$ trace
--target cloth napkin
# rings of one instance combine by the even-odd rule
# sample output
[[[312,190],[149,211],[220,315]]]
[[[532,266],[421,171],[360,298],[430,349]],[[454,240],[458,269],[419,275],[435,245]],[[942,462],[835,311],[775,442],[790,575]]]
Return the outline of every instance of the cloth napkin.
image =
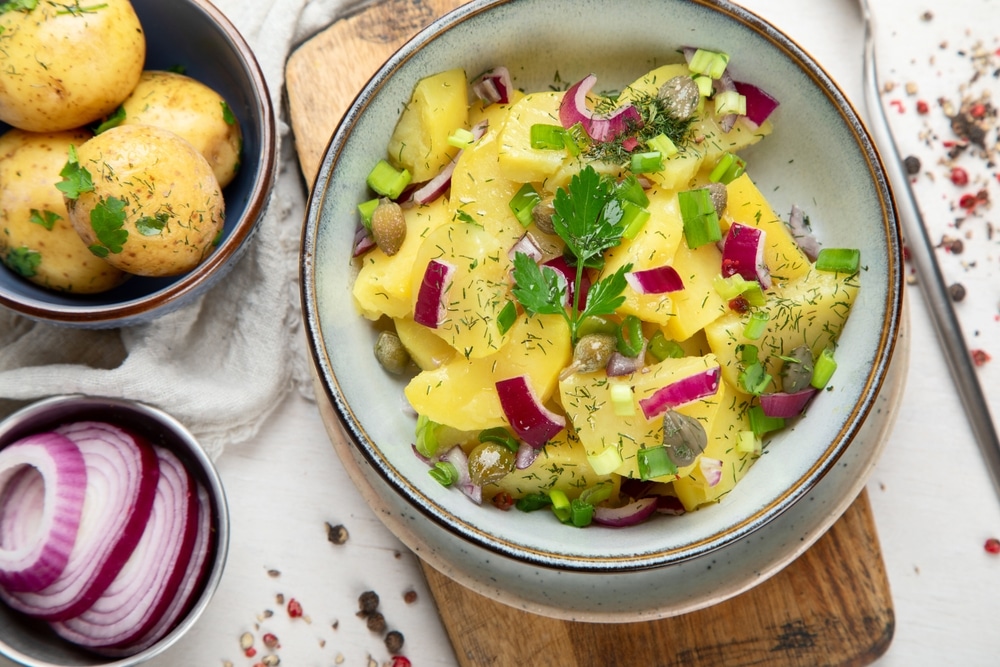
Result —
[[[280,169],[272,199],[249,251],[226,279],[192,304],[148,323],[127,328],[91,331],[34,322],[0,308],[0,418],[27,402],[52,395],[70,393],[126,398],[157,406],[187,425],[211,457],[217,457],[229,445],[251,439],[282,399],[294,389],[311,396],[305,341],[301,331],[298,285],[298,246],[305,207],[306,187],[295,157],[294,144],[282,104],[284,63],[295,45],[359,3],[348,0],[214,0],[217,7],[226,14],[254,50],[268,84],[279,127]]]

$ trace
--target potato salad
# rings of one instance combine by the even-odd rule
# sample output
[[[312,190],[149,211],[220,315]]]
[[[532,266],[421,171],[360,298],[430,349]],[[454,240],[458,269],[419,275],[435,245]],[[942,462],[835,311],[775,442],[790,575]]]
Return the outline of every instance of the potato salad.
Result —
[[[801,416],[836,371],[835,344],[860,287],[861,263],[855,248],[822,248],[811,232],[807,213],[797,207],[779,216],[753,180],[753,166],[739,154],[774,131],[778,99],[732,72],[727,53],[684,47],[675,61],[646,72],[618,92],[597,94],[597,75],[542,91],[518,91],[504,66],[472,77],[459,68],[418,81],[382,156],[373,156],[354,249],[358,269],[352,292],[357,309],[378,331],[374,354],[385,371],[406,375],[405,395],[416,416],[412,443],[380,443],[384,446],[411,446],[443,489],[506,511],[550,510],[564,525],[628,526],[658,514],[681,514],[715,503],[729,493],[770,445],[770,435]]]

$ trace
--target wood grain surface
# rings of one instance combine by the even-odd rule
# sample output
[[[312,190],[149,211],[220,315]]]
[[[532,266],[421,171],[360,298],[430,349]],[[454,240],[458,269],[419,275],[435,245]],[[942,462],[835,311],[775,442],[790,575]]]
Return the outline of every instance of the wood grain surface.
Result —
[[[736,598],[703,610],[668,619],[624,625],[577,623],[539,617],[495,602],[470,591],[425,565],[424,570],[461,666],[557,665],[561,667],[670,666],[700,667],[765,665],[769,667],[832,665],[857,666],[869,664],[887,649],[894,633],[894,609],[867,494],[863,492],[840,520],[802,556],[775,576]],[[313,184],[331,135],[352,100],[379,66],[406,40],[437,17],[462,3],[452,0],[384,0],[341,19],[295,49],[286,64],[286,98],[300,164],[306,183]]]

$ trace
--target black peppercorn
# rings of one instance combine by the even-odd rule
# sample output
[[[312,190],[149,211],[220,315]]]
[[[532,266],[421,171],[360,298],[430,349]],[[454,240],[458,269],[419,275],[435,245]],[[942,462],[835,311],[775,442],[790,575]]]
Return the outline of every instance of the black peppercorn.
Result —
[[[404,637],[402,633],[393,629],[392,631],[388,632],[385,638],[385,645],[388,651],[393,654],[397,653],[402,649],[404,642]]]
[[[966,288],[960,283],[954,283],[949,286],[948,291],[952,301],[957,302],[964,300],[966,293]]]
[[[379,596],[373,591],[369,590],[364,592],[360,595],[358,600],[360,611],[360,615],[367,616],[373,613],[377,610],[379,603]]]
[[[921,168],[921,161],[915,156],[912,155],[905,158],[903,162],[906,173],[911,176],[919,173]]]
[[[379,612],[375,611],[368,615],[367,620],[367,626],[370,631],[379,634],[385,631],[386,627],[386,622],[384,616]]]

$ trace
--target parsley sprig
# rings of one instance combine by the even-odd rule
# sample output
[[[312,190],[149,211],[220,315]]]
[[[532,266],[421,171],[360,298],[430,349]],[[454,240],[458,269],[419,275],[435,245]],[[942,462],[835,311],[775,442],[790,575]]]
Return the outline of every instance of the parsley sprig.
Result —
[[[548,266],[539,266],[529,255],[519,252],[515,254],[513,275],[515,282],[513,294],[529,314],[560,314],[566,319],[575,345],[579,324],[588,317],[613,314],[624,301],[622,294],[627,284],[625,274],[631,270],[631,264],[624,265],[612,274],[595,282],[588,292],[585,305],[579,303],[586,266],[602,265],[603,252],[621,243],[623,228],[621,224],[623,209],[616,195],[613,181],[598,174],[589,164],[572,178],[567,188],[561,188],[555,193],[552,221],[555,232],[565,242],[571,266],[575,266],[573,297],[568,309],[563,305],[568,286],[562,274]]]

